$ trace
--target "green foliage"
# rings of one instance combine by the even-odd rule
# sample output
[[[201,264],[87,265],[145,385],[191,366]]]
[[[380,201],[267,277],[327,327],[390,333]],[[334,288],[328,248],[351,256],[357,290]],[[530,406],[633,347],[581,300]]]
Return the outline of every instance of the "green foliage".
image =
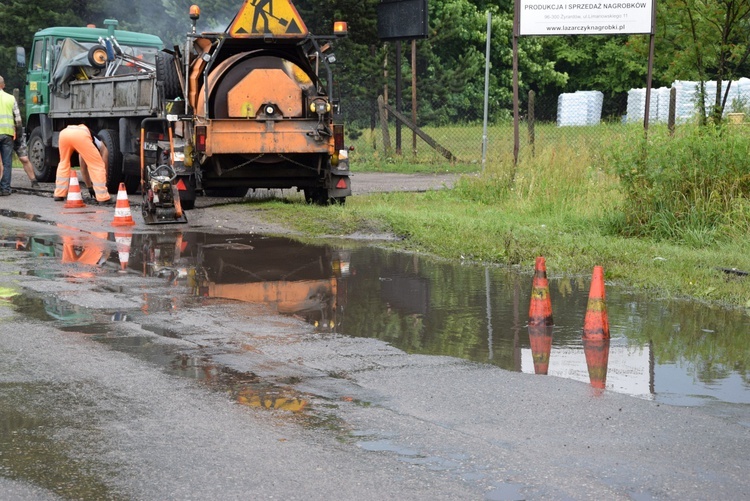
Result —
[[[623,235],[644,236],[669,240],[699,247],[745,235],[750,231],[750,165],[746,156],[750,146],[750,137],[740,128],[710,126],[702,128],[683,126],[674,138],[664,134],[653,134],[648,141],[642,138],[634,137],[621,147],[612,150],[612,163],[621,180],[626,198],[621,219],[612,221],[614,230]]]

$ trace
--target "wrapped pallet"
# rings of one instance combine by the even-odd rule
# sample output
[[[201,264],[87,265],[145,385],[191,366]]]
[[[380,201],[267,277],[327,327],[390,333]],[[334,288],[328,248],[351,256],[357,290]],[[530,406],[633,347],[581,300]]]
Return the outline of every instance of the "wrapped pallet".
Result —
[[[599,91],[577,91],[573,93],[564,93],[559,95],[558,102],[557,126],[574,126],[595,125],[600,124],[603,101],[603,93]]]

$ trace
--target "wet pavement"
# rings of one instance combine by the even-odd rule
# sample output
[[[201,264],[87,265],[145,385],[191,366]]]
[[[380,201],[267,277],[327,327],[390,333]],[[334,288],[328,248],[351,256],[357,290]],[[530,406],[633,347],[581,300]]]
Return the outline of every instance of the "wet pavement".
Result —
[[[308,246],[288,238],[186,227],[114,229],[106,223],[113,210],[85,208],[62,218],[49,210],[28,210],[20,204],[0,211],[0,359],[5,361],[0,378],[0,491],[21,493],[18,498],[174,499],[191,497],[361,499],[670,499],[741,498],[749,485],[746,477],[750,414],[747,371],[750,322],[747,313],[676,301],[651,301],[612,285],[606,288],[612,338],[608,345],[586,346],[581,339],[589,279],[558,277],[548,262],[555,327],[534,332],[527,327],[531,274],[453,263],[346,242]],[[264,480],[251,488],[244,481],[248,476]]]
[[[301,243],[288,238],[251,235],[174,231],[159,234],[117,233],[79,239],[75,244],[63,237],[16,237],[16,249],[67,262],[92,260],[92,264],[146,277],[156,277],[171,281],[184,302],[193,298],[223,298],[270,306],[277,312],[303,319],[319,332],[334,332],[345,335],[380,339],[409,353],[452,356],[493,365],[512,371],[542,374],[592,382],[581,333],[589,289],[587,278],[550,278],[555,325],[536,334],[527,327],[530,292],[528,275],[502,269],[463,265],[365,246],[351,248]],[[612,336],[597,384],[608,390],[675,405],[722,406],[739,403],[738,414],[743,414],[750,403],[750,385],[746,377],[748,357],[743,333],[750,332],[750,317],[744,312],[679,301],[654,301],[610,285],[607,304]],[[45,310],[48,316],[91,327],[93,315],[65,311],[65,307],[46,297]],[[118,312],[126,320],[151,307],[148,303],[134,311]],[[535,356],[545,358],[544,367],[534,364]]]

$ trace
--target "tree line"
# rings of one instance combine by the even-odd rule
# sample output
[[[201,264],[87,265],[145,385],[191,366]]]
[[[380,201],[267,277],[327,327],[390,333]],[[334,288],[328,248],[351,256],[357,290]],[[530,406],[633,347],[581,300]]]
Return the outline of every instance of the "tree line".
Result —
[[[416,42],[416,64],[419,123],[443,124],[480,121],[483,113],[487,11],[492,13],[491,61],[489,102],[492,121],[509,119],[512,108],[512,64],[513,2],[509,0],[428,0],[430,37]],[[720,117],[728,82],[750,73],[750,0],[668,0],[657,3],[653,87],[668,86],[675,80],[720,81],[716,94],[703,96]],[[92,23],[102,27],[104,19],[118,19],[120,28],[159,35],[168,47],[184,43],[184,36],[192,26],[187,13],[192,2],[200,5],[202,12],[197,31],[224,32],[243,3],[239,0],[132,0],[124,3],[111,0],[47,0],[43,3],[23,0],[4,0],[0,8],[0,71],[10,88],[23,88],[24,72],[15,67],[15,47],[21,45],[28,51],[35,31],[51,26],[82,26]],[[519,38],[519,83],[522,99],[530,89],[542,97],[580,90],[600,90],[609,98],[625,95],[629,89],[646,87],[649,36],[645,35],[620,36],[580,35]],[[334,20],[347,20],[350,35],[336,44],[337,69],[334,83],[353,120],[363,122],[371,118],[377,97],[388,83],[393,96],[395,45],[378,39],[376,6],[381,0],[292,0],[311,33],[330,34]],[[403,43],[404,107],[410,109],[411,43]]]

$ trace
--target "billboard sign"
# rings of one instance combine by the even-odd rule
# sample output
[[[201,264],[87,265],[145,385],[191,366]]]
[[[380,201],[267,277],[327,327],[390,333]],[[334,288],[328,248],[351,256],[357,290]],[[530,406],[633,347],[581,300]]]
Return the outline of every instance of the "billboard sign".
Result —
[[[519,16],[519,35],[544,35],[548,36],[561,35],[610,35],[649,34],[653,33],[653,0],[609,0],[600,2],[595,1],[529,0],[518,0]]]

